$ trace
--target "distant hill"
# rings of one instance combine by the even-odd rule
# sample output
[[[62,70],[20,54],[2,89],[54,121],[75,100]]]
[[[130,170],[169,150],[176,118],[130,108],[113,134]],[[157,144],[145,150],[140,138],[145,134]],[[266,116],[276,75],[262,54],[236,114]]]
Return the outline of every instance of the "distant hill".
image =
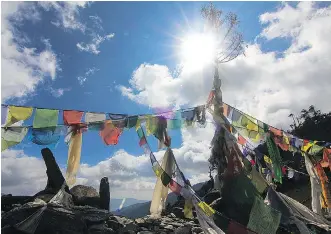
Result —
[[[110,211],[114,211],[117,210],[122,202],[123,199],[112,198],[110,201]],[[126,198],[125,203],[124,203],[122,208],[136,204],[143,203],[147,202],[147,200],[139,200],[132,198]]]
[[[147,202],[134,204],[123,208],[122,209],[120,212],[116,212],[113,214],[117,215],[121,215],[132,219],[134,218],[138,218],[143,217],[150,214],[149,208],[150,210],[151,201],[149,201]],[[169,192],[167,199],[167,203],[174,204],[177,200],[177,198],[178,196],[172,192],[170,194]],[[204,182],[192,186],[195,191],[199,190],[205,182]]]

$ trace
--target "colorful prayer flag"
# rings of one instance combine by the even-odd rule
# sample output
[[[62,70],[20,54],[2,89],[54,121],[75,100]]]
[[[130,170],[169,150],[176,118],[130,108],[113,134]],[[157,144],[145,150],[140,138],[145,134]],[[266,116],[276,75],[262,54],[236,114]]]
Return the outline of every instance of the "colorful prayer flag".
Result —
[[[31,107],[23,107],[9,106],[8,110],[7,119],[5,126],[5,127],[10,126],[15,123],[19,121],[28,119],[32,114],[33,110],[33,108]]]
[[[113,125],[111,120],[106,120],[104,124],[104,127],[102,131],[100,131],[100,135],[106,145],[116,145],[118,142],[119,137],[122,132],[121,130]]]
[[[81,123],[82,115],[83,117],[84,112],[79,111],[69,110],[70,111],[65,110],[64,112],[63,110],[63,121],[65,125],[72,125]]]
[[[57,127],[59,110],[43,109],[39,109],[37,108],[36,110],[34,119],[33,124],[33,128],[34,128],[55,127],[56,125]]]
[[[253,207],[250,214],[250,218],[247,227],[248,228],[260,234],[275,234],[278,228],[280,222],[281,214],[280,212],[266,205],[259,197],[255,197],[255,199]]]
[[[106,115],[103,113],[95,113],[87,112],[85,115],[85,121],[86,123],[97,122],[101,122],[106,120]]]
[[[180,195],[181,188],[182,188],[176,181],[172,180],[171,180],[169,184],[169,189],[170,187],[171,191],[178,195]]]
[[[64,126],[56,126],[58,127],[38,128],[40,129],[34,128],[32,130],[31,137],[31,141],[36,144],[41,145],[48,145],[57,143],[59,140],[61,135],[64,134]]]
[[[211,216],[215,213],[215,210],[208,205],[207,203],[203,202],[199,202],[198,205],[203,211],[206,215],[210,217]]]
[[[8,107],[6,106],[1,106],[1,125],[4,125],[6,123],[8,111]]]
[[[169,184],[172,179],[171,178],[165,171],[161,174],[161,180],[163,185],[166,186]]]
[[[127,128],[131,128],[135,126],[136,126],[138,118],[138,116],[129,116],[127,122]]]
[[[3,151],[13,146],[18,144],[23,140],[26,135],[28,131],[28,128],[24,127],[9,127],[7,128],[1,128],[1,136],[2,140],[1,151]]]

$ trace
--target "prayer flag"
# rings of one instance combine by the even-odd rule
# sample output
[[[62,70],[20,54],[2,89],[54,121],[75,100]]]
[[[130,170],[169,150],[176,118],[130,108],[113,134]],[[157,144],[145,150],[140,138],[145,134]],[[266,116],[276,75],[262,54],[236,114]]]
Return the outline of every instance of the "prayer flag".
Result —
[[[65,125],[72,125],[81,123],[82,115],[83,117],[84,112],[78,111],[74,111],[72,110],[66,111],[67,110],[63,111],[63,121]]]
[[[37,128],[52,127],[57,126],[59,110],[43,109],[39,109],[37,108],[36,110],[34,119],[33,124],[33,128]]]
[[[255,197],[255,199],[253,207],[250,214],[250,218],[247,227],[248,228],[260,234],[275,234],[278,228],[280,222],[281,214],[280,212],[266,205],[259,197]]]
[[[85,115],[85,122],[89,123],[94,122],[101,122],[105,120],[106,120],[106,115],[103,113],[95,113],[87,112]]]
[[[169,189],[170,187],[171,191],[178,195],[180,195],[181,188],[182,188],[176,181],[172,180],[171,180],[169,184]]]
[[[136,126],[138,118],[138,116],[129,116],[128,119],[127,124],[127,128],[131,128],[135,126]]]
[[[238,143],[241,145],[245,145],[246,143],[246,139],[240,135],[238,137]]]
[[[229,234],[254,234],[256,233],[248,229],[244,226],[232,220],[231,220],[226,233]]]
[[[109,113],[109,116],[111,120],[119,120],[124,119],[128,116],[127,115],[123,114],[113,114]]]
[[[2,106],[1,109],[1,125],[4,125],[6,122],[8,110],[8,107],[6,106]]]
[[[76,175],[78,171],[80,163],[81,154],[82,138],[82,133],[80,132],[76,132],[71,138],[69,147],[68,156],[67,166],[66,177],[66,181],[69,186],[73,185],[76,181]]]
[[[225,103],[223,103],[223,115],[226,117],[230,116],[229,115],[230,110],[228,105]]]
[[[160,177],[163,172],[164,172],[162,168],[161,167],[158,162],[156,162],[152,164],[152,168],[157,177]]]
[[[146,125],[147,135],[148,136],[155,133],[157,131],[158,123],[158,118],[155,116],[148,116],[146,121]]]
[[[104,128],[101,132],[100,130],[100,135],[106,145],[116,145],[118,142],[119,137],[122,132],[119,128],[115,127],[112,123],[111,120],[106,120],[104,124]]]
[[[207,203],[203,202],[199,202],[198,205],[203,211],[206,215],[210,217],[211,216],[215,213],[215,210],[208,205]]]
[[[15,145],[20,143],[24,138],[26,135],[28,131],[28,128],[24,127],[9,127],[7,128],[1,128],[1,134],[2,142],[1,151],[3,151]]]
[[[161,174],[161,180],[163,185],[166,186],[169,184],[172,179],[171,178],[165,171]]]
[[[139,142],[139,146],[141,146],[147,144],[146,138],[144,137],[142,137]]]
[[[59,127],[54,127],[42,128],[38,129],[34,128],[32,130],[31,137],[32,135],[31,141],[36,144],[41,145],[48,145],[57,143],[59,141],[61,134],[64,134],[64,130],[63,126],[57,126]]]
[[[6,127],[11,125],[19,121],[28,119],[32,114],[33,110],[33,108],[31,107],[23,107],[9,106],[8,111],[6,123],[5,125]]]
[[[195,115],[195,111],[193,108],[192,110],[184,111],[181,113],[182,117],[182,119],[186,122],[184,123],[188,126],[191,126],[193,122]]]
[[[269,130],[276,136],[280,136],[281,138],[282,134],[282,131],[278,129],[271,127],[269,127]]]

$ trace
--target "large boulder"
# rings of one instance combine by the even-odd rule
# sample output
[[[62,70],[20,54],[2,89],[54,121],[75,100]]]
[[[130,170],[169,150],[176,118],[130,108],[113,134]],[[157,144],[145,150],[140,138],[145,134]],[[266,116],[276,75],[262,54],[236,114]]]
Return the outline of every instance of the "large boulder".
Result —
[[[79,199],[85,197],[98,197],[99,195],[96,189],[90,186],[80,185],[76,185],[70,189],[71,194],[77,198]]]

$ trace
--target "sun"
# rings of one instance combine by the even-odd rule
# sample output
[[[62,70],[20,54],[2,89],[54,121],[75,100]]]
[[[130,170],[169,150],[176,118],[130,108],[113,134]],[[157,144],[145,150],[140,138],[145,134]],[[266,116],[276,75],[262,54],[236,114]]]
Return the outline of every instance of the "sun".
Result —
[[[215,54],[216,46],[216,40],[212,35],[208,34],[200,34],[191,34],[186,36],[181,40],[180,51],[179,53],[181,61],[187,70],[193,70],[200,69],[213,62]]]

